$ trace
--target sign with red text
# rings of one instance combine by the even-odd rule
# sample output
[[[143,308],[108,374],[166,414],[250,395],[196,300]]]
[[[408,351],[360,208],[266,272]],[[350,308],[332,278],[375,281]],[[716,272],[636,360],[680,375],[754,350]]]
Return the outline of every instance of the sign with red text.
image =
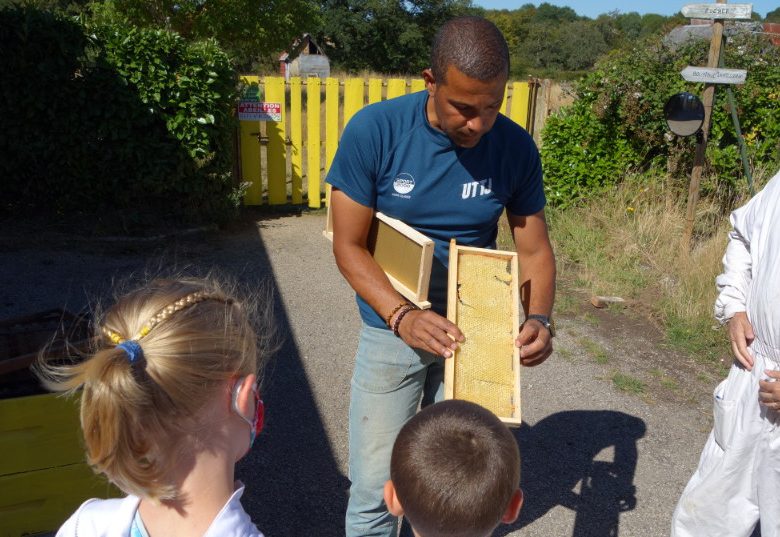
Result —
[[[252,100],[240,100],[238,107],[239,121],[268,121],[281,122],[282,118],[281,111],[281,103],[275,103]]]

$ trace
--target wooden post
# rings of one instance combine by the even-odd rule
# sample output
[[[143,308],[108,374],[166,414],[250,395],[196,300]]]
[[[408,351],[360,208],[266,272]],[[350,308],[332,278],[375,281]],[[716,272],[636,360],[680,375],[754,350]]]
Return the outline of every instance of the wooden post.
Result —
[[[683,247],[686,252],[692,247],[692,239],[699,193],[701,175],[705,160],[715,92],[715,84],[706,84],[703,95],[703,102],[705,113],[701,135],[697,143],[694,163],[692,171],[687,204],[686,221],[683,238]],[[715,19],[709,53],[707,67],[712,68],[718,67],[724,26],[723,19]],[[716,0],[720,4],[725,4],[727,0]]]

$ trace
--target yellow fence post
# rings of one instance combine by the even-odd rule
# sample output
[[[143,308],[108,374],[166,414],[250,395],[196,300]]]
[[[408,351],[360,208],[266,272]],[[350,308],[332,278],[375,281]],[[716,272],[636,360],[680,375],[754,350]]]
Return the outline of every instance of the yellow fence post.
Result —
[[[345,80],[344,104],[343,115],[343,123],[345,128],[352,116],[364,106],[364,83],[363,79],[358,79],[354,78]]]
[[[291,77],[290,82],[290,94],[291,108],[290,129],[291,151],[291,200],[292,204],[300,204],[303,202],[302,171],[303,166],[302,141],[302,110],[301,77]]]
[[[286,139],[285,118],[286,114],[285,97],[285,81],[283,77],[265,77],[265,95],[267,103],[281,103],[281,122],[267,122],[268,148],[267,152],[268,172],[268,200],[270,205],[278,205],[287,203],[286,180]]]
[[[411,80],[410,86],[410,90],[412,93],[421,91],[425,89],[426,87],[424,79],[420,78],[415,78]]]
[[[394,98],[406,94],[406,81],[403,79],[389,79],[387,83],[387,99]]]
[[[241,181],[250,183],[243,200],[245,205],[262,205],[262,190],[260,146],[259,140],[260,132],[260,121],[240,121],[239,131],[240,135],[240,141]],[[241,76],[241,82],[247,85],[259,86],[259,76]]]
[[[339,136],[339,80],[335,78],[326,78],[326,174],[329,169],[335,155],[338,146]],[[326,205],[330,205],[330,185],[326,185]]]
[[[368,103],[371,104],[378,102],[382,100],[382,79],[371,78],[368,82]]]
[[[307,100],[307,153],[308,207],[313,208],[321,208],[320,170],[320,97],[320,79],[316,77],[308,77],[306,86]]]
[[[510,118],[524,128],[527,128],[528,124],[528,111],[530,91],[529,90],[529,84],[526,82],[514,82],[513,86],[512,103],[510,113]]]

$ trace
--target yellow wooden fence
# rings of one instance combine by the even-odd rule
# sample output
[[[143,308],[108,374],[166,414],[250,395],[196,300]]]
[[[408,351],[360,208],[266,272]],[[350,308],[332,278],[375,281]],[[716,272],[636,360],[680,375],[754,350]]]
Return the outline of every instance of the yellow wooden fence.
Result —
[[[424,89],[424,81],[420,79],[372,79],[352,78],[344,80],[292,77],[288,83],[283,77],[261,77],[248,75],[241,77],[242,83],[255,90],[260,101],[281,104],[281,121],[240,121],[239,145],[241,181],[248,186],[244,198],[245,205],[275,205],[308,203],[309,208],[318,208],[329,201],[329,189],[325,188],[324,179],[334,157],[343,128],[355,113],[365,105]],[[528,82],[509,82],[500,112],[527,129],[531,101]]]

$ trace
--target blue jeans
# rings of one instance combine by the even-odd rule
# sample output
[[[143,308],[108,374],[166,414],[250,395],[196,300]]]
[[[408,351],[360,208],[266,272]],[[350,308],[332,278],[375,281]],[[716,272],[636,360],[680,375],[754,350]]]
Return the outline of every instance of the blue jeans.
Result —
[[[383,486],[390,477],[390,459],[395,438],[402,427],[417,411],[419,405],[426,406],[443,398],[443,359],[427,352],[411,348],[389,330],[374,328],[364,325],[361,331],[351,389],[349,416],[349,468],[351,483],[349,501],[346,516],[346,537],[389,537],[397,534],[397,519],[388,512],[383,499]]]

